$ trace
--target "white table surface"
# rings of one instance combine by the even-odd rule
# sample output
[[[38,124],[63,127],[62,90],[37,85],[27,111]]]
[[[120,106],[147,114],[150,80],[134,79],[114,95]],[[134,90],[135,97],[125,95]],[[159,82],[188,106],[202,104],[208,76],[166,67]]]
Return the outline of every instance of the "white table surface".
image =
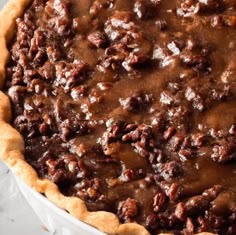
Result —
[[[8,169],[3,163],[0,159],[0,235],[17,235],[21,234],[26,235],[49,235],[50,233],[46,231],[43,225],[39,220],[36,215],[23,196],[19,190],[14,178]]]

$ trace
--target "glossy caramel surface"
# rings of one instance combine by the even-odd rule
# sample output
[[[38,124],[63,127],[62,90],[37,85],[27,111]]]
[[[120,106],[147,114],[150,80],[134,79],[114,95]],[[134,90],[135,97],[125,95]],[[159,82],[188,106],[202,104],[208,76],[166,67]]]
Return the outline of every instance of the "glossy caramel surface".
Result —
[[[236,4],[229,0],[187,0],[129,0],[75,0],[47,1],[35,0],[22,18],[18,19],[16,37],[10,46],[11,58],[8,65],[5,89],[13,104],[14,117],[13,124],[25,138],[26,148],[26,159],[36,170],[40,177],[45,177],[56,183],[64,194],[83,198],[91,211],[104,210],[115,212],[122,222],[137,222],[144,226],[153,234],[161,232],[176,232],[176,234],[188,234],[207,231],[224,235],[232,235],[236,233],[236,144],[235,140],[236,122],[236,30]]]

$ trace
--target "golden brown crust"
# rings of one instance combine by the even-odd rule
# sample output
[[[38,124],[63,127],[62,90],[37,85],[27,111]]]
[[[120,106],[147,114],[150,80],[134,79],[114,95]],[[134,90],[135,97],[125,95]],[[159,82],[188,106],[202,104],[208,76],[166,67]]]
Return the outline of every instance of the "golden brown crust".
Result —
[[[7,46],[7,42],[11,39],[14,33],[14,29],[15,19],[22,14],[22,13],[26,7],[31,1],[32,0],[10,0],[1,11],[0,14],[0,20],[1,18],[0,25],[0,49],[1,53],[0,64],[0,90],[3,85],[3,83],[5,79],[5,74],[4,70],[6,63],[7,63],[9,54],[6,47]]]
[[[22,136],[9,124],[11,117],[11,110],[9,98],[4,93],[0,91],[0,155],[6,164],[10,167],[14,174],[18,176],[31,187],[41,193],[44,193],[48,199],[58,206],[64,209],[77,218],[91,225],[108,234],[129,235],[147,235],[150,233],[142,226],[134,223],[120,224],[117,216],[111,213],[102,211],[98,212],[89,212],[86,207],[85,203],[81,199],[74,197],[66,197],[60,193],[57,186],[48,180],[44,179],[43,180],[39,179],[36,172],[29,164],[24,161],[24,142]],[[0,89],[2,88],[5,78],[5,68],[9,55],[7,48],[7,44],[13,36],[15,28],[15,19],[21,15],[26,7],[33,0],[10,0],[0,13],[0,49],[1,53],[0,62]],[[200,233],[196,235],[212,235],[212,233]],[[170,234],[159,234],[162,235],[172,235]]]

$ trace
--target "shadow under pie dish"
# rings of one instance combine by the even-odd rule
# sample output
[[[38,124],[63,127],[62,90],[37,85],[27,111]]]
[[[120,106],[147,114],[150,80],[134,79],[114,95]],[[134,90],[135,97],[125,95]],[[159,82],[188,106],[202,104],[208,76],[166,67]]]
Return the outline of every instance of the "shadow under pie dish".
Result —
[[[0,15],[0,78],[2,91],[0,95],[0,155],[13,171],[30,186],[46,196],[51,201],[77,218],[108,234],[209,234],[236,235],[236,153],[235,136],[236,114],[235,87],[236,67],[235,57],[236,43],[236,2],[228,0],[209,1],[125,0],[99,0],[95,1],[75,0],[10,0]]]

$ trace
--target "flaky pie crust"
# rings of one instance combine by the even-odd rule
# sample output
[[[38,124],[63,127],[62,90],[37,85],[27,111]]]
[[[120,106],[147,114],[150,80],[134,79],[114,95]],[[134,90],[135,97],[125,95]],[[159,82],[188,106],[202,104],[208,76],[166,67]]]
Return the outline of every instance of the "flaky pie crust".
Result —
[[[26,184],[40,193],[42,193],[57,206],[67,211],[72,215],[84,222],[89,224],[108,234],[129,235],[151,235],[143,226],[134,223],[120,224],[118,217],[115,214],[103,211],[95,212],[89,212],[86,207],[85,202],[76,197],[67,197],[61,194],[56,184],[46,179],[39,179],[39,178],[36,172],[24,159],[24,141],[22,136],[10,125],[11,117],[11,105],[8,98],[1,90],[3,86],[5,78],[5,67],[9,58],[9,53],[7,47],[8,44],[11,40],[14,34],[15,28],[15,22],[16,18],[21,16],[26,8],[33,0],[10,0],[0,13],[0,49],[1,53],[0,60],[0,155],[5,163],[9,166],[13,173],[26,183]],[[214,235],[211,233],[204,232],[196,235]],[[170,234],[158,234],[161,235],[172,235]]]

